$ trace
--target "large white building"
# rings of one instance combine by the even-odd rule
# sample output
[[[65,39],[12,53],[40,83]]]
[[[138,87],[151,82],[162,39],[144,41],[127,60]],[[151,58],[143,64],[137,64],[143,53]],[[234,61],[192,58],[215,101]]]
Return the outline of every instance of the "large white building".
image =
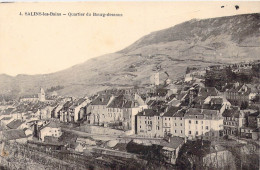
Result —
[[[221,114],[220,114],[218,110],[213,110],[194,108],[190,108],[187,112],[184,117],[185,119],[185,136],[189,139],[194,139],[197,137],[202,137],[208,139],[212,138],[220,136],[219,135],[219,131],[224,129],[223,128],[223,118]]]

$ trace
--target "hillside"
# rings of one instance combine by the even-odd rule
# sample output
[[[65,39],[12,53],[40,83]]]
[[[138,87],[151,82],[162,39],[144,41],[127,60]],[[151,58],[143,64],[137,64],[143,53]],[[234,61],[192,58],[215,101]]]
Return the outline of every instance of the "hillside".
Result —
[[[65,87],[57,92],[61,95],[66,95],[81,96],[94,94],[98,91],[111,87],[127,87],[135,85],[141,86],[149,83],[149,78],[159,67],[161,74],[162,80],[166,78],[165,71],[169,74],[170,79],[174,80],[184,74],[187,66],[205,66],[222,63],[231,63],[259,59],[260,49],[260,13],[256,14],[248,14],[208,19],[198,20],[194,19],[177,25],[173,27],[152,33],[143,37],[128,47],[118,52],[91,59],[82,64],[76,65],[68,69],[50,74],[36,75],[19,75],[12,77],[4,74],[0,75],[0,94],[16,94],[20,96],[25,94],[38,93],[40,86],[46,89],[58,85]]]

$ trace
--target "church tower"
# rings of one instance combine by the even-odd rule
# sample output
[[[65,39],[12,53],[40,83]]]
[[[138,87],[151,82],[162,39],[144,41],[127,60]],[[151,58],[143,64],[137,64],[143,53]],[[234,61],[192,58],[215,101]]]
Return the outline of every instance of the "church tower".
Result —
[[[157,72],[153,74],[150,78],[151,84],[157,86],[160,84],[159,77],[159,72]]]
[[[45,93],[43,89],[44,88],[41,88],[40,93],[38,95],[39,101],[44,102],[45,100]]]

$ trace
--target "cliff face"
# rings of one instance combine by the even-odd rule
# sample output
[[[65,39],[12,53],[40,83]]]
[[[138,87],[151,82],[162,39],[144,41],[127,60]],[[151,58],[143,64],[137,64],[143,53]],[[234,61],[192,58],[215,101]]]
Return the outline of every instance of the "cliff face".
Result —
[[[38,75],[20,75],[13,77],[6,75],[0,75],[0,94],[4,94],[11,93],[21,95],[31,93],[35,93],[39,91],[40,86],[46,89],[55,86],[64,86],[64,88],[58,91],[58,94],[78,96],[90,95],[109,87],[127,87],[135,85],[141,86],[149,83],[149,78],[155,71],[159,70],[162,82],[166,77],[165,70],[169,75],[170,79],[174,80],[184,74],[187,66],[199,66],[203,67],[214,64],[225,63],[231,63],[259,59],[260,45],[260,14],[246,14],[240,15],[200,20],[193,20],[182,23],[170,28],[155,32],[145,36],[126,48],[116,53],[105,55],[89,60],[82,64],[76,65],[65,70],[50,74]]]

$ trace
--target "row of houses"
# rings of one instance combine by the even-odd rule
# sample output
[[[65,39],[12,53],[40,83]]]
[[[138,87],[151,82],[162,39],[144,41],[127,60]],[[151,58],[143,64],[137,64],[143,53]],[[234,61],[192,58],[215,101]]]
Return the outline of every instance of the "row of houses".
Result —
[[[202,106],[196,108],[184,107],[168,106],[163,110],[156,109],[151,107],[149,109],[145,109],[137,114],[137,126],[136,133],[142,136],[157,137],[163,137],[167,134],[170,134],[174,136],[185,137],[192,139],[199,137],[218,137],[221,130],[223,130],[223,118],[222,114],[227,107],[231,106],[223,101],[223,98],[218,98],[222,101],[219,107],[215,107],[218,105],[211,103],[209,107],[206,99]],[[213,102],[215,98],[211,98]]]
[[[117,96],[108,94],[101,94],[94,99],[89,106],[87,111],[88,113],[87,117],[87,121],[89,124],[96,125],[107,126],[110,124],[116,123],[120,125],[125,130],[132,130],[132,132],[134,132],[135,122],[135,117],[138,112],[146,108],[147,108],[147,106],[144,101],[139,95],[135,94],[136,95],[121,94]]]

